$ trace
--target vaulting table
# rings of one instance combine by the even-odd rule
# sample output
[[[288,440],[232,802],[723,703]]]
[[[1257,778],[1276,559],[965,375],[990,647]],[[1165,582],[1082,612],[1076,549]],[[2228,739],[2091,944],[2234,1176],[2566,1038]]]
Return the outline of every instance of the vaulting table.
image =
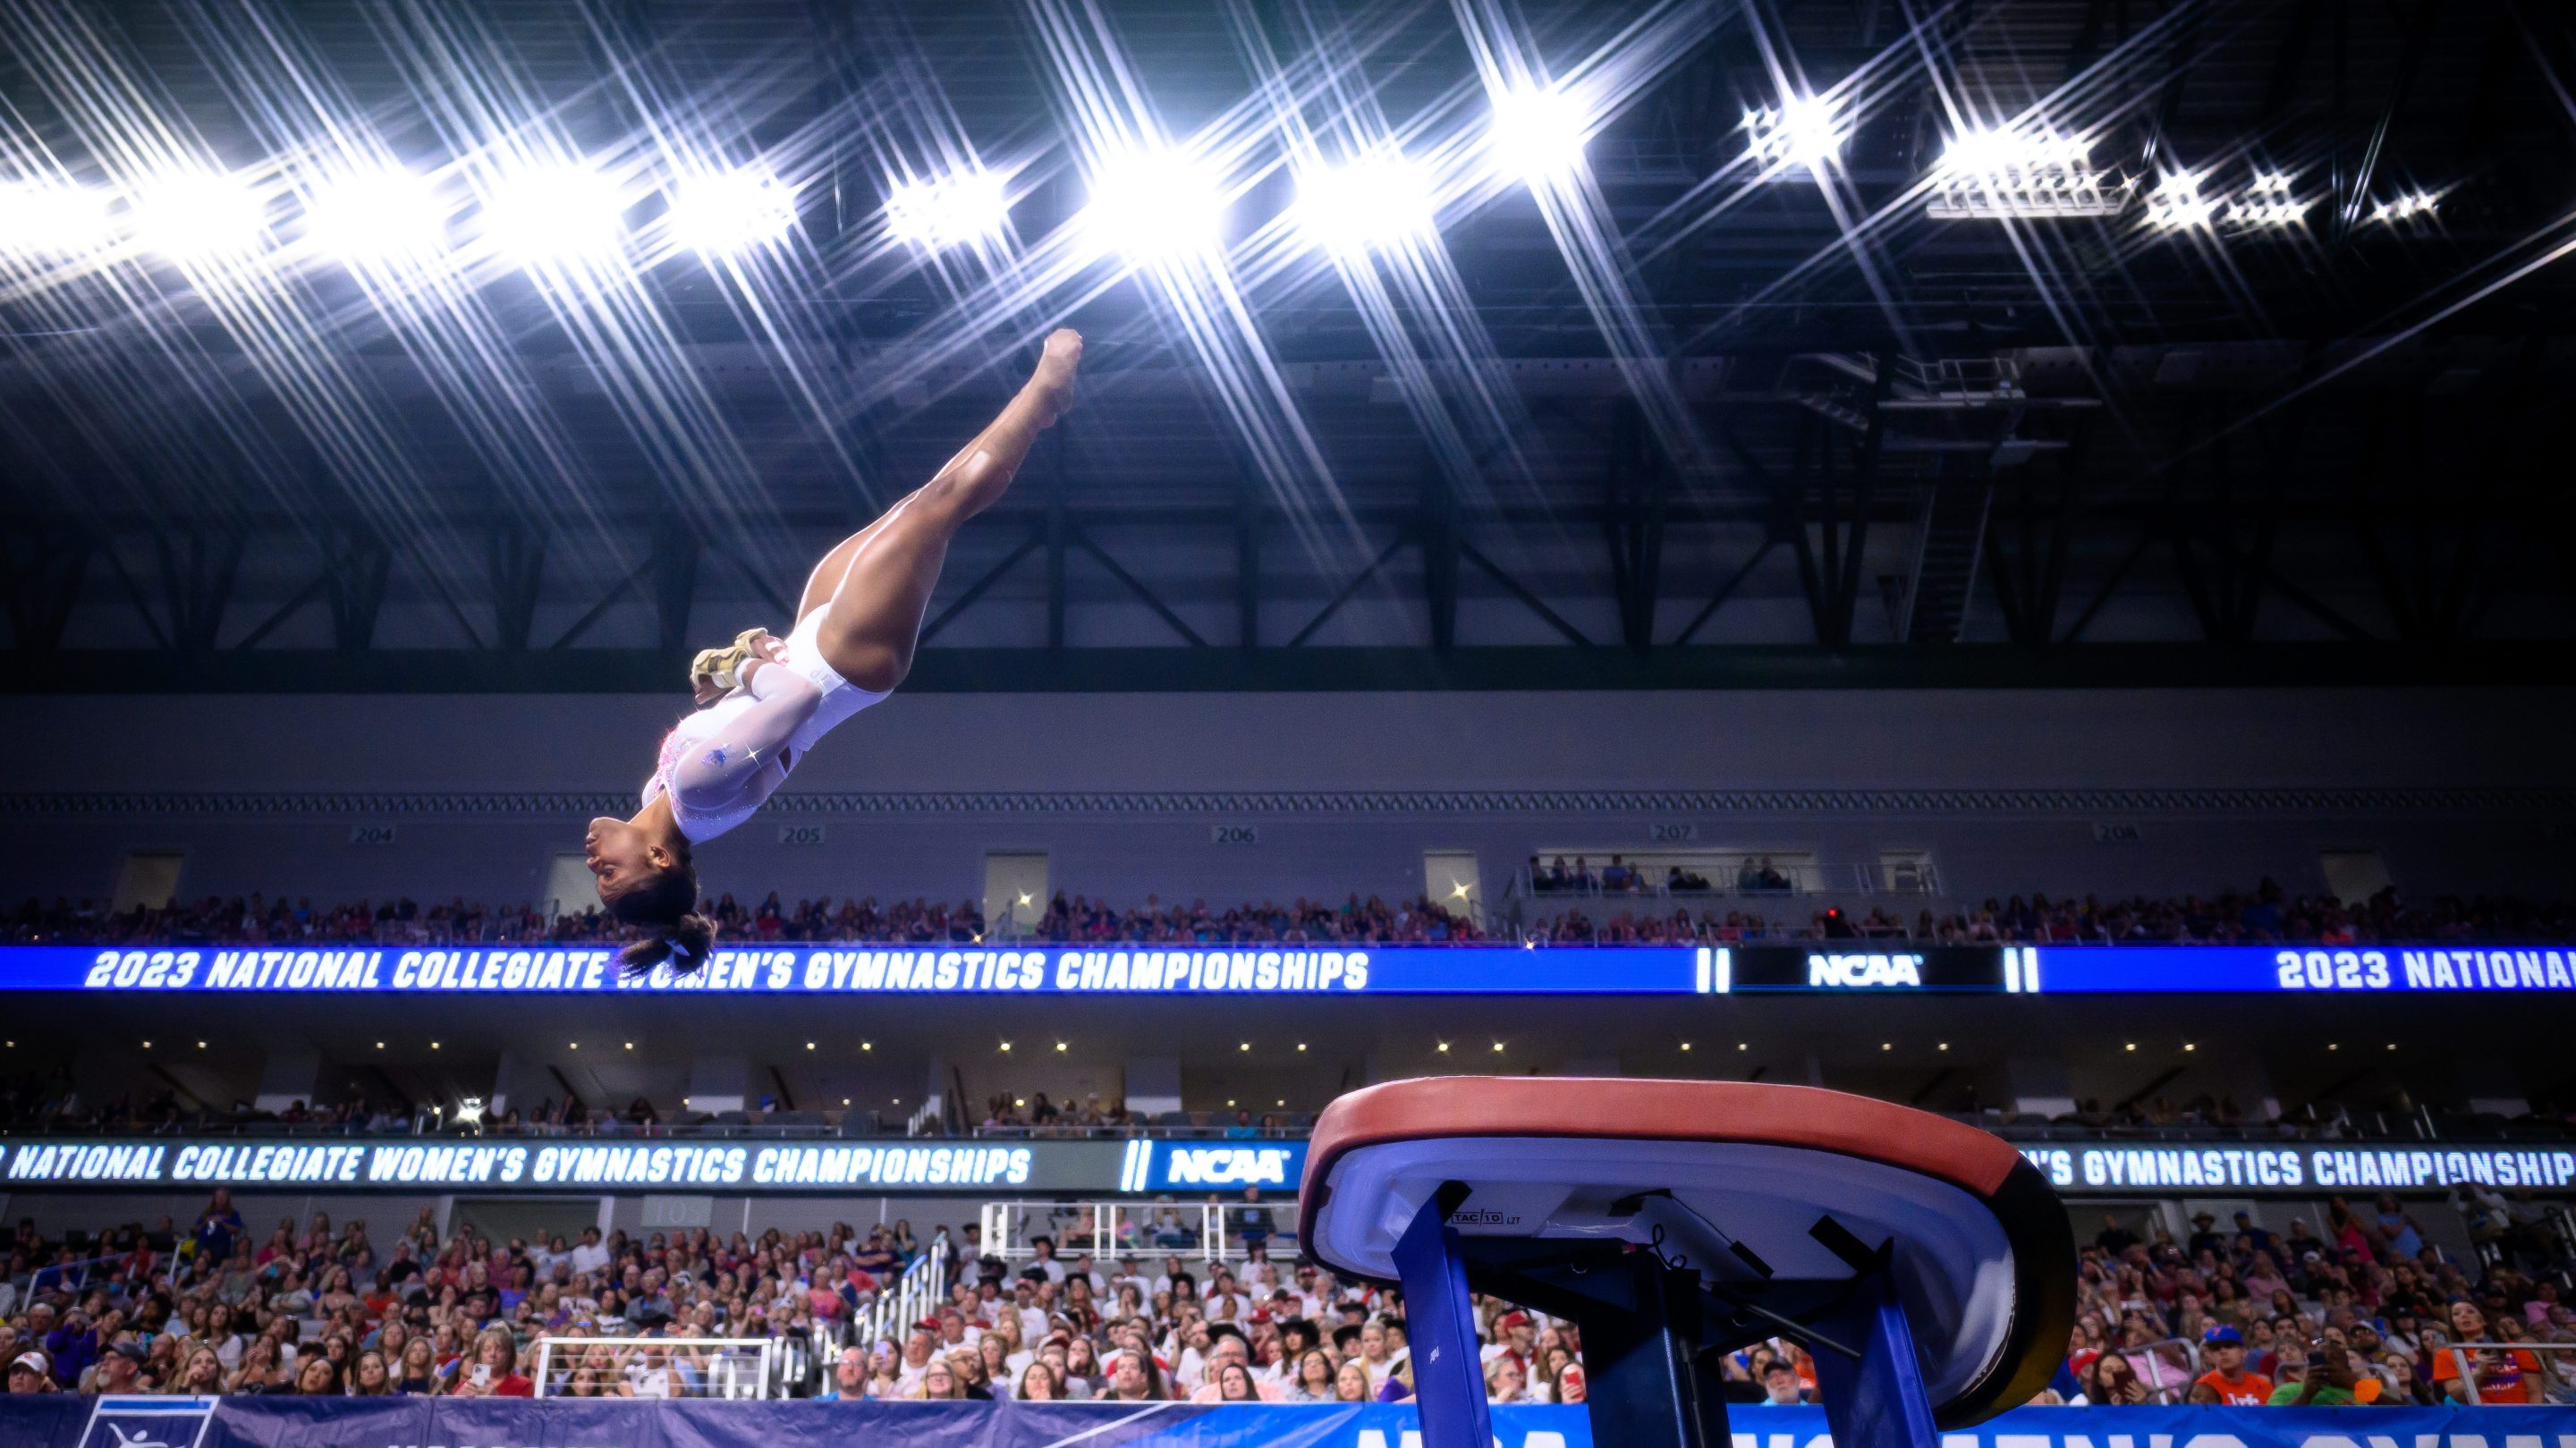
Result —
[[[2075,1252],[2069,1218],[2043,1176],[2011,1144],[1951,1119],[1876,1100],[1808,1087],[1731,1082],[1453,1077],[1390,1082],[1338,1098],[1316,1124],[1299,1199],[1302,1248],[1335,1272],[1402,1287],[1425,1448],[1489,1448],[1492,1440],[1469,1292],[1484,1292],[1576,1322],[1582,1334],[1594,1442],[1602,1448],[1728,1448],[1719,1357],[1754,1340],[1783,1335],[1807,1346],[1838,1448],[1938,1448],[1939,1431],[1972,1425],[2029,1399],[2063,1361],[2073,1320]]]

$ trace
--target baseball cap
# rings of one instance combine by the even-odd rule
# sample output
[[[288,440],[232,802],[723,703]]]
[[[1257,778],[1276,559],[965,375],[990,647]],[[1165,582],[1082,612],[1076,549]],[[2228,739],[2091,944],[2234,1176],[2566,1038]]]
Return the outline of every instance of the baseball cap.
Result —
[[[44,1354],[38,1351],[30,1350],[19,1355],[11,1360],[9,1366],[10,1372],[25,1369],[41,1375],[47,1370],[48,1361]]]
[[[2215,1345],[2227,1344],[2242,1345],[2244,1339],[2238,1329],[2231,1325],[2220,1325],[2209,1328],[2204,1335],[2204,1344]]]
[[[1497,1320],[1497,1328],[1502,1329],[1529,1326],[1532,1322],[1527,1313],[1516,1310],[1505,1314]]]
[[[148,1361],[149,1351],[141,1342],[125,1341],[114,1344],[109,1348],[109,1352],[138,1363]]]

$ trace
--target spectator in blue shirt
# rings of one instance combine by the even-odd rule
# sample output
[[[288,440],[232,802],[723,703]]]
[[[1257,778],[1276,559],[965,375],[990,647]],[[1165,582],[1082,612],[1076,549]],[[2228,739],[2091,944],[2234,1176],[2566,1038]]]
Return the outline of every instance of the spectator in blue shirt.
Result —
[[[830,1385],[819,1396],[823,1401],[857,1401],[867,1396],[869,1374],[865,1353],[856,1346],[842,1349],[832,1372]]]
[[[75,1306],[67,1312],[61,1325],[45,1335],[42,1342],[57,1382],[70,1384],[79,1382],[82,1374],[98,1357],[101,1345],[99,1337],[85,1310]]]
[[[197,1220],[193,1234],[200,1260],[210,1264],[220,1262],[230,1255],[234,1243],[244,1231],[243,1219],[233,1207],[229,1188],[218,1187],[214,1191],[207,1207]]]
[[[2240,1209],[2234,1213],[2234,1221],[2240,1244],[2249,1252],[2276,1255],[2277,1239],[2273,1234],[2255,1224],[2248,1211]]]

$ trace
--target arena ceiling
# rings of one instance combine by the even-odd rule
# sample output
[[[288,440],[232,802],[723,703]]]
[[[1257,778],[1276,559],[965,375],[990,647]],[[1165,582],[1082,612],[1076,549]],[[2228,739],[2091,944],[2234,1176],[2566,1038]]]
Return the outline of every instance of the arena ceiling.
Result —
[[[1784,0],[1594,3],[1069,0],[127,4],[55,2],[1,12],[0,416],[9,689],[662,689],[693,647],[786,615],[813,557],[931,472],[991,412],[1057,322],[1090,337],[1083,404],[953,552],[913,688],[1495,687],[2517,680],[2561,675],[2572,633],[2567,386],[2576,367],[2576,30],[2542,0]],[[576,261],[527,266],[495,242],[504,191],[525,175],[606,177],[621,234]],[[400,250],[354,265],[321,243],[326,181],[393,165],[441,198]],[[676,178],[758,167],[793,210],[760,244],[715,254],[685,242]],[[900,187],[988,176],[1009,203],[1001,226],[950,244],[888,219]],[[1330,247],[1314,178],[1355,157],[1395,158]],[[76,245],[38,227],[37,195],[95,197],[103,212]],[[1150,182],[1121,202],[1117,179],[1140,153]],[[202,245],[245,215],[255,241]]]

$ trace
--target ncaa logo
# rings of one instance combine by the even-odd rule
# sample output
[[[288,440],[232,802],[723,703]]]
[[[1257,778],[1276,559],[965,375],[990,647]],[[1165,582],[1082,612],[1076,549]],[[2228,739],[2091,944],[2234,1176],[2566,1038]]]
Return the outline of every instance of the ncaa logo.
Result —
[[[1850,988],[1921,987],[1920,967],[1922,956],[1912,954],[1818,954],[1808,955],[1809,987]]]
[[[1241,1147],[1233,1148],[1172,1148],[1166,1167],[1167,1180],[1171,1186],[1240,1186],[1285,1183],[1289,1149],[1278,1147]]]

